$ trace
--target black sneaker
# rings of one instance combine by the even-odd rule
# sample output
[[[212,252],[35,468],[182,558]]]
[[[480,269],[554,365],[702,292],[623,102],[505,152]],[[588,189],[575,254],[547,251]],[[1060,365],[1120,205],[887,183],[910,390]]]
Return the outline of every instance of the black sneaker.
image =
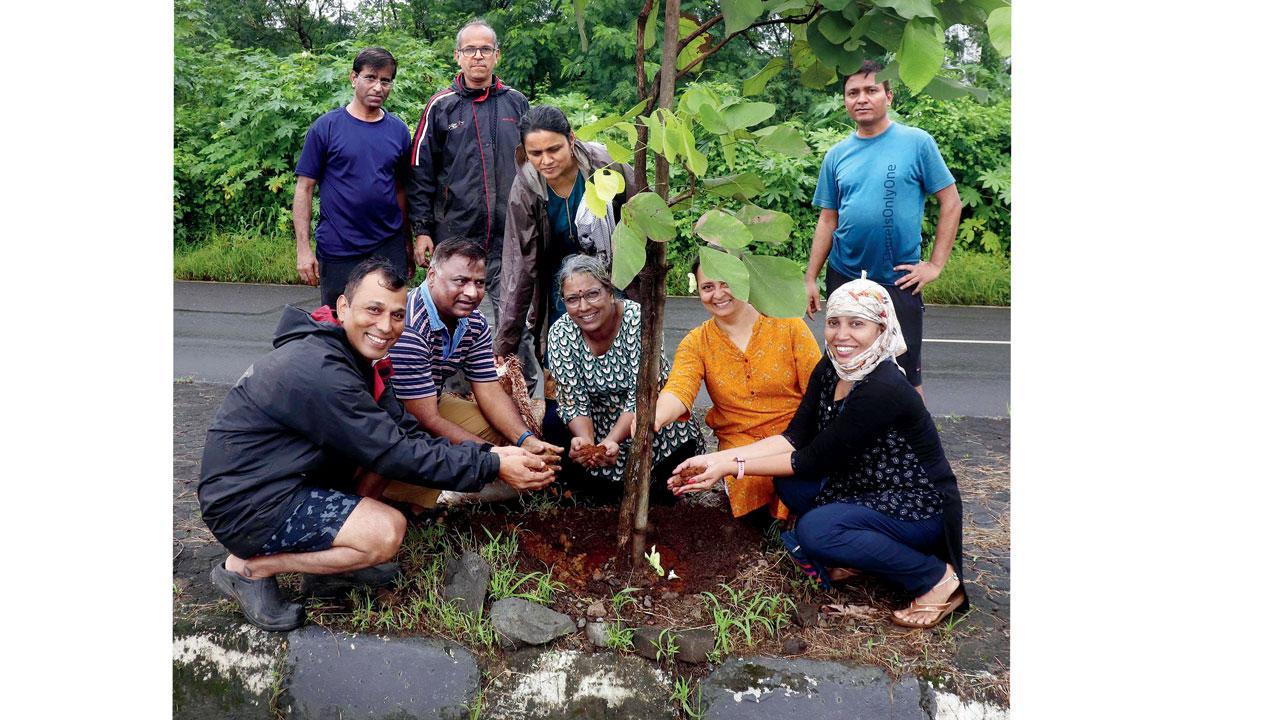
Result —
[[[393,560],[389,562],[335,575],[302,574],[302,592],[313,597],[326,598],[337,598],[345,596],[350,590],[361,587],[372,588],[388,586],[395,582],[401,575],[399,563]]]
[[[281,632],[296,629],[305,623],[305,609],[299,604],[285,601],[281,596],[275,577],[251,580],[229,571],[221,563],[213,568],[211,575],[213,585],[229,598],[237,602],[246,618],[251,624],[268,631]]]

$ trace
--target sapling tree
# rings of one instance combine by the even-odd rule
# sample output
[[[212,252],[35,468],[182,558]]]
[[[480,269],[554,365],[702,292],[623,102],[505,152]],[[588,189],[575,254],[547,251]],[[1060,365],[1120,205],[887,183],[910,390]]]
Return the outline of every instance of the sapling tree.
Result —
[[[649,480],[653,462],[653,423],[660,371],[667,265],[666,244],[677,235],[676,213],[688,213],[695,197],[713,199],[716,204],[693,222],[693,233],[704,242],[698,252],[705,274],[728,284],[735,295],[771,317],[797,317],[805,311],[804,267],[789,259],[751,252],[751,248],[787,242],[794,225],[791,216],[750,202],[764,191],[766,179],[750,172],[732,173],[741,147],[755,146],[797,158],[812,152],[800,130],[788,122],[768,124],[776,112],[775,104],[751,98],[763,95],[769,81],[791,64],[806,87],[825,88],[858,69],[867,58],[888,62],[877,76],[944,99],[983,92],[939,75],[945,52],[943,31],[953,25],[985,23],[993,45],[1004,55],[1009,55],[1010,7],[1001,0],[721,0],[718,13],[704,17],[682,12],[680,0],[663,0],[659,62],[652,63],[649,53],[657,44],[658,15],[654,0],[641,0],[635,27],[637,104],[623,114],[607,116],[577,130],[578,138],[603,142],[614,160],[633,163],[638,192],[624,204],[614,236],[612,282],[621,289],[638,277],[642,309],[642,351],[637,380],[636,432],[627,463],[617,536],[617,558],[621,567],[641,564],[646,544]],[[723,96],[696,82],[687,83],[676,101],[675,83],[698,71],[708,59],[735,38],[770,25],[788,27],[792,41],[742,85],[740,96]],[[620,173],[601,169],[586,184],[584,198],[592,212],[602,217],[610,200],[625,187]],[[732,174],[706,178],[711,152],[719,152]],[[589,41],[581,19],[586,0],[574,0],[583,46]],[[673,195],[673,165],[682,186]]]

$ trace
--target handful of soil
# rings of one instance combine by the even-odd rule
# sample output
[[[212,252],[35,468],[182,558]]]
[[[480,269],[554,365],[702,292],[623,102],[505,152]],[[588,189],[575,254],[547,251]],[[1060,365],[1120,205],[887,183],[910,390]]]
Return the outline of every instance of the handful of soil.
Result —
[[[580,462],[584,465],[591,463],[599,463],[603,461],[607,455],[607,448],[602,444],[597,444],[583,447],[581,451],[581,457]]]
[[[688,467],[679,472],[680,485],[686,485],[690,483],[694,477],[702,473],[704,469],[693,467]]]

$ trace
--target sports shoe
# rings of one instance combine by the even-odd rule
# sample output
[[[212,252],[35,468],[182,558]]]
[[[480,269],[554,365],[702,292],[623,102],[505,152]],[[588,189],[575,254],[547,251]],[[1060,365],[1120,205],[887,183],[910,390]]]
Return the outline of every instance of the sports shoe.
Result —
[[[302,574],[302,593],[321,598],[336,598],[344,596],[351,590],[360,587],[382,587],[394,583],[401,575],[399,563],[394,561],[368,567],[345,573],[330,575]]]
[[[229,598],[237,602],[246,618],[251,624],[268,631],[281,632],[296,629],[305,623],[305,610],[300,604],[287,602],[281,597],[279,587],[274,576],[252,580],[227,570],[221,562],[212,569],[211,578],[213,585]]]
[[[793,530],[788,530],[780,533],[780,538],[785,550],[799,566],[801,570],[823,589],[828,590],[833,589],[832,581],[826,570],[822,565],[811,562],[803,552]]]

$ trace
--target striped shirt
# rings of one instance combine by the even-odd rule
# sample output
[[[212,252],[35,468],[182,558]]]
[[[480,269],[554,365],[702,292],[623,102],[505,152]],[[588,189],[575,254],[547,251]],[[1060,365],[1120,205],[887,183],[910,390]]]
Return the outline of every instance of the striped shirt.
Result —
[[[389,353],[394,370],[392,384],[397,396],[403,400],[440,396],[445,380],[461,370],[469,382],[496,382],[498,378],[492,347],[492,335],[487,320],[478,309],[460,320],[451,335],[440,318],[425,284],[410,292],[404,331]]]

